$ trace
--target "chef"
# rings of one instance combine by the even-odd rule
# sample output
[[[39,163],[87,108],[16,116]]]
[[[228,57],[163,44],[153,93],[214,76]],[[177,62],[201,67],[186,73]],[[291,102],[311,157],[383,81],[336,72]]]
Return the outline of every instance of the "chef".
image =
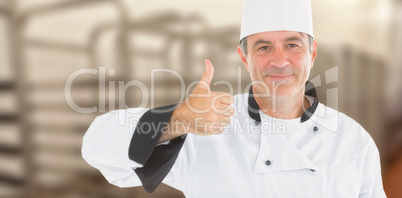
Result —
[[[90,126],[83,139],[82,152],[83,158],[92,166],[98,169],[110,183],[120,187],[142,186],[150,193],[162,182],[183,192],[186,197],[310,197],[385,197],[382,184],[379,153],[373,139],[360,125],[347,116],[319,103],[314,85],[307,81],[317,54],[317,42],[314,38],[310,0],[244,0],[240,42],[238,49],[239,56],[250,74],[253,84],[247,93],[232,96],[226,93],[210,91],[210,85],[214,72],[212,62],[205,60],[205,73],[191,95],[182,103],[152,109],[138,108],[113,111],[97,117]]]

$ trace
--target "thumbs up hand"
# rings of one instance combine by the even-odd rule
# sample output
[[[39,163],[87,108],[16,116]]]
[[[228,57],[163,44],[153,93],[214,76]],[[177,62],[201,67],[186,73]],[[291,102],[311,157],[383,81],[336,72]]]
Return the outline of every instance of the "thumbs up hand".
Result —
[[[230,123],[230,118],[234,113],[234,109],[231,105],[233,104],[233,96],[227,93],[221,92],[214,92],[210,90],[210,84],[213,77],[214,71],[213,65],[209,60],[205,60],[205,71],[199,83],[187,99],[179,105],[173,113],[172,116],[175,120],[179,121],[184,128],[178,128],[174,131],[179,132],[186,133],[190,132],[199,135],[207,135],[218,134],[222,132],[224,127]]]

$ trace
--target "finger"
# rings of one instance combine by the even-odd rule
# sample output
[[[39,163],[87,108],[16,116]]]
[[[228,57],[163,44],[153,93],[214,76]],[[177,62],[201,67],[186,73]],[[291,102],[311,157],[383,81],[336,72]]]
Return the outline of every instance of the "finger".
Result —
[[[204,84],[202,85],[205,86],[209,91],[210,89],[210,84],[212,80],[214,73],[214,68],[211,62],[207,59],[205,61],[205,71],[201,79],[200,84]]]
[[[220,115],[218,114],[223,114],[228,111],[230,110],[230,105],[228,105],[220,103],[211,103],[211,111],[214,113]]]
[[[229,105],[233,104],[233,100],[234,100],[233,96],[227,93],[222,93],[217,95],[214,97],[218,97],[217,100],[220,103],[224,104]]]
[[[231,118],[229,117],[224,116],[220,116],[218,120],[216,121],[219,122],[221,124],[229,124],[231,122]]]
[[[216,120],[211,122],[206,122],[204,123],[205,133],[206,135],[210,135],[217,134],[221,132],[221,124],[222,123]]]
[[[226,111],[222,114],[227,117],[230,117],[234,115],[234,108],[230,106],[228,106],[227,111]]]
[[[219,114],[223,114],[227,112],[233,111],[233,107],[229,105],[220,103],[215,103],[214,105],[212,102],[211,106],[211,110],[215,113]]]
[[[229,105],[233,104],[233,96],[227,93],[222,92],[218,93],[217,92],[213,92],[213,97],[211,101],[211,106],[225,105]],[[222,109],[221,107],[220,109]]]

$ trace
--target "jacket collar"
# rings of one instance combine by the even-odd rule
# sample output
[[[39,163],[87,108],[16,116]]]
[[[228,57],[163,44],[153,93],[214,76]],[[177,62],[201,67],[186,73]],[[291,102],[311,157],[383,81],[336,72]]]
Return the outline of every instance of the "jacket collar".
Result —
[[[304,111],[301,117],[301,122],[304,122],[310,119],[316,110],[319,102],[314,84],[308,81],[307,81],[305,85],[305,95],[310,96],[314,98],[313,104],[310,107]],[[261,122],[261,118],[259,112],[259,107],[254,97],[253,92],[252,86],[251,85],[249,93],[248,106],[248,110],[249,116],[253,119],[258,122]]]

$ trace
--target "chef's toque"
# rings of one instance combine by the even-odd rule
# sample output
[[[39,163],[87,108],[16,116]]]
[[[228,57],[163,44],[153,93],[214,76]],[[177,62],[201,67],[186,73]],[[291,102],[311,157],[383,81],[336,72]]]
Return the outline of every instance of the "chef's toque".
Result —
[[[293,31],[306,33],[314,37],[313,33],[313,29],[311,5],[311,0],[244,0],[242,20],[240,40],[250,35],[257,33],[271,31]]]

